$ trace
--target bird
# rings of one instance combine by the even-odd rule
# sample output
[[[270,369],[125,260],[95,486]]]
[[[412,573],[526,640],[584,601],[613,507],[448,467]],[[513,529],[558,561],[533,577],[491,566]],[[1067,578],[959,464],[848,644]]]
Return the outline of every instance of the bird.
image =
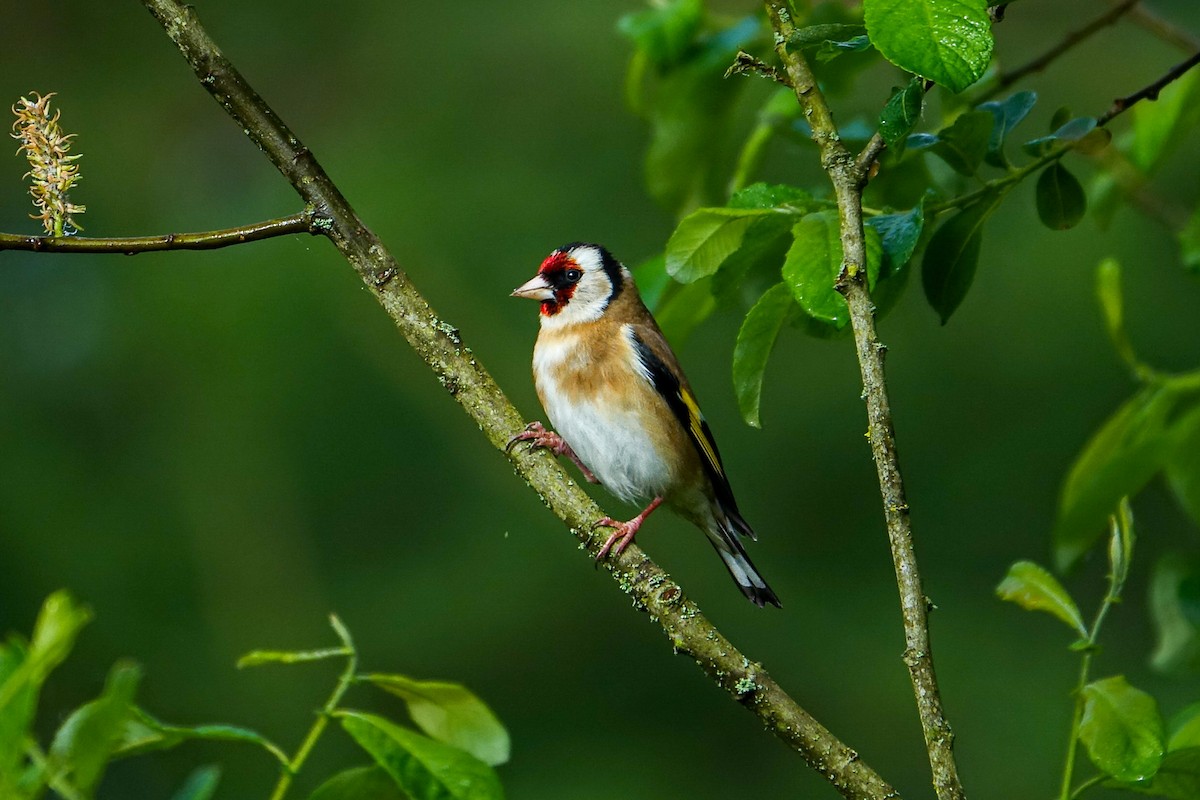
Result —
[[[739,510],[713,436],[673,350],[641,298],[631,272],[598,243],[573,242],[555,250],[543,260],[535,276],[511,292],[514,297],[534,299],[540,302],[540,329],[533,352],[533,374],[536,392],[554,430],[534,421],[508,441],[508,449],[521,441],[574,461],[587,481],[599,483],[623,502],[646,504],[640,513],[624,523],[605,516],[592,525],[613,528],[595,560],[623,553],[649,515],[664,503],[705,533],[742,593],[757,606],[782,605],[745,552],[741,537],[757,538]]]

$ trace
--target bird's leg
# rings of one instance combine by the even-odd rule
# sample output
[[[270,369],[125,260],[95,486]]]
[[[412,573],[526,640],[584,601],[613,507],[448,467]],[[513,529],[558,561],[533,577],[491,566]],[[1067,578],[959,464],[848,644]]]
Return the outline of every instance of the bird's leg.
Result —
[[[505,449],[507,453],[518,441],[529,441],[532,448],[546,448],[556,455],[565,456],[571,460],[579,469],[586,480],[591,483],[598,483],[598,479],[574,452],[567,442],[554,432],[546,430],[540,421],[530,422],[524,430],[511,438],[507,443]]]
[[[664,498],[660,496],[654,498],[648,506],[634,518],[626,522],[619,522],[609,517],[604,517],[592,525],[593,529],[601,525],[615,528],[596,556],[597,562],[605,558],[611,550],[614,555],[620,555],[633,540],[637,532],[647,517],[662,503]]]

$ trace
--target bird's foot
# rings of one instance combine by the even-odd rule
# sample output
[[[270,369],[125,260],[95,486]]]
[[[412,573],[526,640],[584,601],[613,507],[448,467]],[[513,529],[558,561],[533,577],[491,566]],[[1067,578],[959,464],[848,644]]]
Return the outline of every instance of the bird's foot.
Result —
[[[505,451],[509,451],[519,441],[529,441],[531,448],[544,448],[556,455],[568,457],[580,470],[586,480],[591,483],[598,483],[598,479],[573,451],[567,442],[556,433],[548,430],[538,420],[528,424],[524,430],[511,438],[506,444]]]
[[[663,501],[663,497],[656,497],[643,511],[631,520],[624,522],[617,521],[607,516],[594,523],[591,528],[603,526],[612,527],[613,531],[596,555],[595,559],[598,563],[610,554],[618,556],[632,543],[637,532],[645,520]]]

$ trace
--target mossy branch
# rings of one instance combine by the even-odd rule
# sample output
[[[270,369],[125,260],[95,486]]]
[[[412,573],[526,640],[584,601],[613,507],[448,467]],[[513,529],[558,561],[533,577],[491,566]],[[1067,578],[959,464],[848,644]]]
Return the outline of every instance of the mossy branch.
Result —
[[[877,135],[857,156],[849,152],[842,142],[829,107],[802,52],[789,50],[786,45],[796,28],[786,1],[766,0],[766,9],[775,32],[776,52],[784,66],[820,153],[822,165],[832,183],[839,209],[843,263],[836,285],[847,301],[863,383],[868,415],[868,435],[877,471],[901,603],[906,644],[903,659],[908,668],[928,752],[934,786],[939,800],[958,800],[964,796],[953,752],[953,733],[942,708],[928,630],[927,612],[929,605],[922,588],[903,481],[899,464],[884,368],[885,346],[878,341],[874,320],[874,308],[866,283],[866,254],[861,198],[873,162],[883,148]]]
[[[180,51],[198,79],[279,170],[314,213],[326,222],[322,231],[352,265],[413,348],[500,452],[509,438],[524,427],[525,421],[462,339],[458,331],[436,315],[380,240],[361,220],[312,155],[228,61],[202,27],[194,9],[172,0],[142,0]],[[663,628],[675,650],[690,655],[713,681],[757,716],[771,732],[798,752],[846,798],[893,798],[899,795],[852,751],[796,703],[758,664],[745,656],[722,635],[662,569],[633,544],[622,555],[603,564],[625,592]],[[517,449],[509,456],[516,470],[593,556],[606,538],[590,525],[604,514],[546,452]]]

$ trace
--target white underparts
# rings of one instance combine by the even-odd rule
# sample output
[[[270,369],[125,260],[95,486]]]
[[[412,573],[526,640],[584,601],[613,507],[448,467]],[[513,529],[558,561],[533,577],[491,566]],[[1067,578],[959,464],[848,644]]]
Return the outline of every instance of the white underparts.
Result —
[[[591,398],[568,397],[559,384],[560,377],[576,369],[586,369],[587,364],[570,362],[571,358],[583,356],[575,335],[565,334],[541,339],[534,353],[534,373],[546,411],[552,426],[609,491],[626,502],[643,502],[665,493],[672,483],[671,468],[654,445],[653,440],[636,405],[613,396],[599,396]],[[631,379],[640,380],[641,376],[631,375]],[[630,355],[633,370],[633,351]]]

